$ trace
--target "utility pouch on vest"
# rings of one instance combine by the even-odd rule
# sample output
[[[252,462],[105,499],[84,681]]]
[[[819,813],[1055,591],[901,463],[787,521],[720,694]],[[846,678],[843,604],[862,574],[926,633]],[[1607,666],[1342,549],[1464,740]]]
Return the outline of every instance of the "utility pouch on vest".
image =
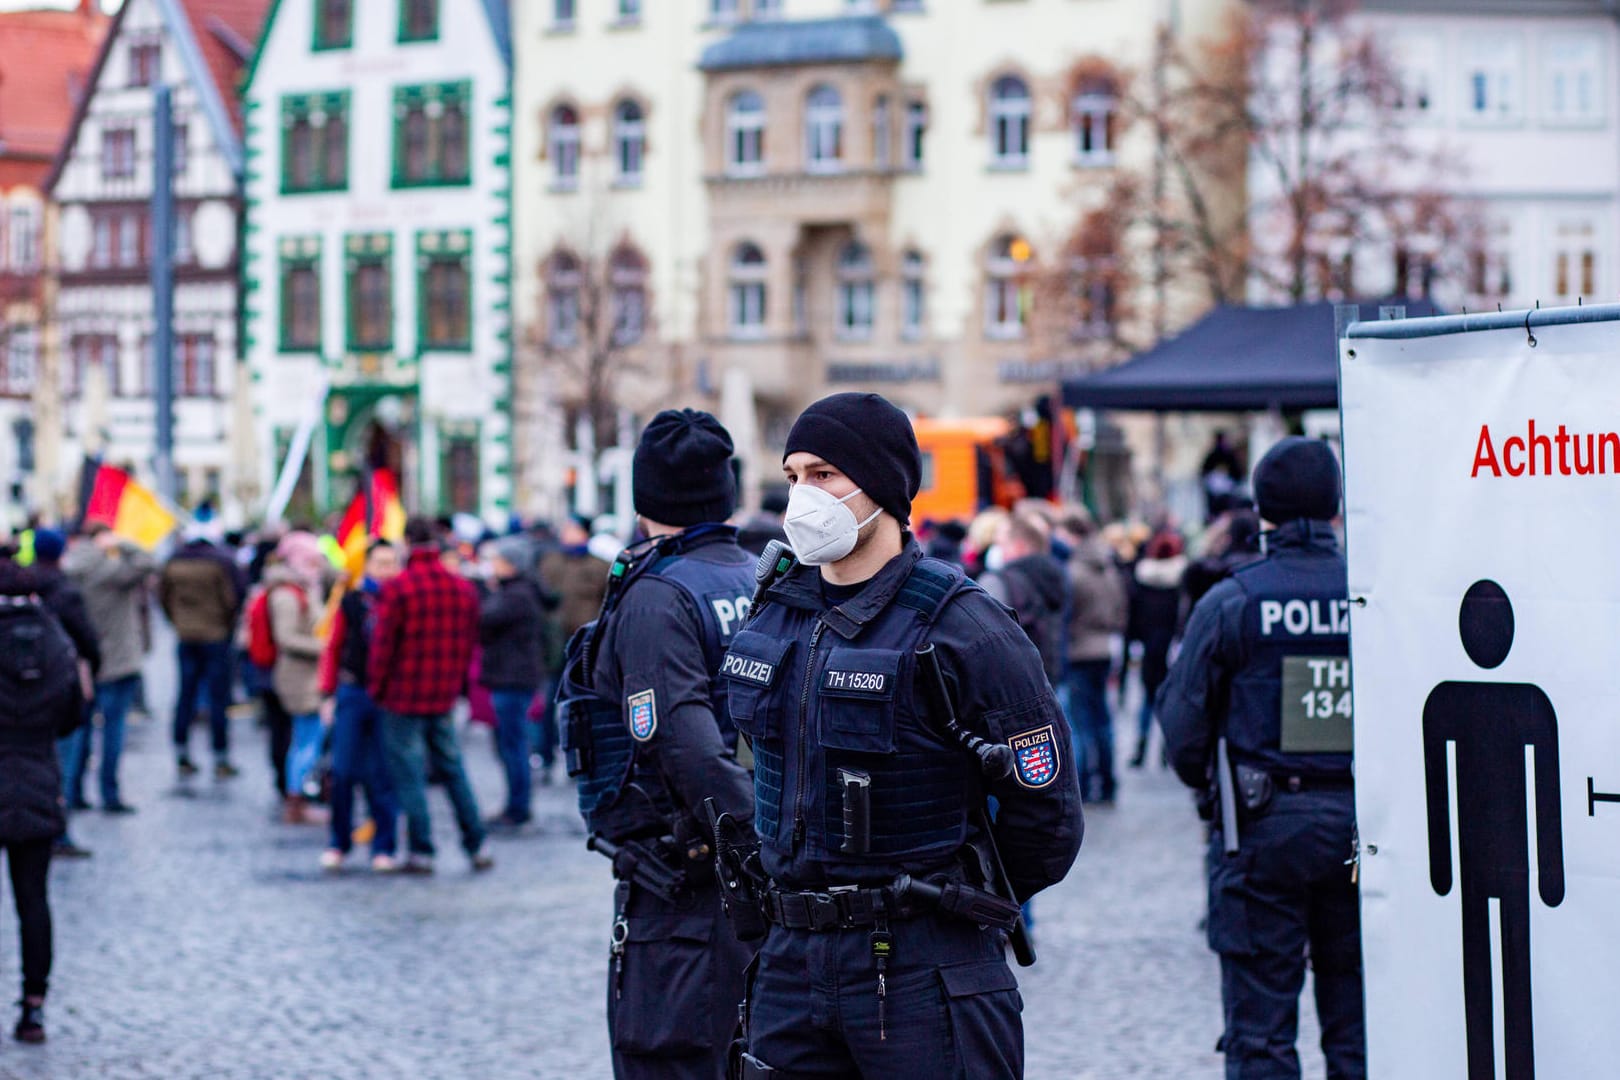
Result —
[[[1269,773],[1243,764],[1235,764],[1233,770],[1235,775],[1239,797],[1244,813],[1251,817],[1258,816],[1268,808],[1275,793],[1274,781]]]
[[[871,779],[869,773],[841,768],[838,773],[842,803],[843,831],[841,851],[848,854],[864,855],[870,851],[870,807]]]

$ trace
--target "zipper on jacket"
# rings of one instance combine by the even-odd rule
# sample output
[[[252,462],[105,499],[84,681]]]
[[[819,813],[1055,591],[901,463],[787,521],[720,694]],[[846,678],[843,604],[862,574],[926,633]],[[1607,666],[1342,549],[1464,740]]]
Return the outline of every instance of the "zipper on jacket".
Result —
[[[796,853],[804,841],[807,828],[804,813],[803,798],[805,787],[806,752],[805,748],[808,735],[808,709],[815,671],[817,645],[827,625],[818,618],[809,640],[805,677],[800,700],[797,757],[798,766],[794,810],[793,849]]]

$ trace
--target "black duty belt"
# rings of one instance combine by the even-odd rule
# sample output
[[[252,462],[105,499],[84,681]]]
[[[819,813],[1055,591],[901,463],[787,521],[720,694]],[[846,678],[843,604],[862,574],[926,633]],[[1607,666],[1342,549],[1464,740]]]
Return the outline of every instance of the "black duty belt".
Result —
[[[1282,774],[1272,774],[1277,793],[1328,792],[1349,792],[1354,790],[1353,777],[1329,777]]]
[[[818,932],[874,926],[881,922],[909,916],[912,912],[909,906],[900,904],[892,887],[835,886],[825,891],[786,891],[773,888],[764,894],[762,906],[767,920],[789,929],[805,929]]]

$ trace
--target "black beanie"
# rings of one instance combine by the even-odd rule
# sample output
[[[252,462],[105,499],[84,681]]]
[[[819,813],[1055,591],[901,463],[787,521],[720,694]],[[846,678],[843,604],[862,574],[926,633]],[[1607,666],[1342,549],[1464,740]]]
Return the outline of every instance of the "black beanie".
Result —
[[[728,432],[712,415],[694,409],[660,411],[646,427],[634,454],[632,483],[634,507],[638,514],[658,524],[682,527],[728,520],[736,508],[736,485],[730,462],[735,448]]]
[[[910,418],[886,399],[877,394],[848,392],[827,397],[809,406],[790,429],[783,458],[797,452],[812,453],[844,473],[881,508],[904,525],[909,525],[911,502],[920,488],[921,456]]]
[[[1323,441],[1295,436],[1283,439],[1265,455],[1254,471],[1254,492],[1260,516],[1275,526],[1301,519],[1331,521],[1338,513],[1341,491],[1340,466],[1331,449]]]

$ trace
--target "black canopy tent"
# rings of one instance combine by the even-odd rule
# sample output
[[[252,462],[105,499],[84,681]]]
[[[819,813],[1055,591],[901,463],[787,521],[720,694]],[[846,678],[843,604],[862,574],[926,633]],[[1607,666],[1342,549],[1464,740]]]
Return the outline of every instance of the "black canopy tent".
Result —
[[[1338,407],[1338,363],[1333,302],[1323,301],[1285,307],[1220,306],[1179,334],[1113,368],[1064,382],[1064,401],[1068,407],[1161,412],[1198,411],[1233,412]],[[1410,318],[1439,314],[1428,301],[1399,300]],[[1377,304],[1361,306],[1364,314],[1376,318]]]

